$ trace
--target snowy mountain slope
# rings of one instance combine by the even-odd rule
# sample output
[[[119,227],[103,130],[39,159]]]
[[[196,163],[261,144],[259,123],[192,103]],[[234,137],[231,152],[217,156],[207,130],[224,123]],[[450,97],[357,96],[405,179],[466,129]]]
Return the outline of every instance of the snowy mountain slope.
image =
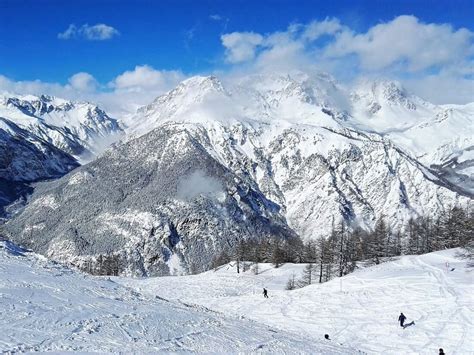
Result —
[[[470,203],[457,193],[470,195],[464,189],[441,177],[436,177],[436,171],[428,169],[390,140],[377,133],[369,133],[356,127],[355,118],[346,112],[351,109],[351,99],[343,89],[326,76],[309,77],[305,75],[289,76],[270,75],[247,78],[228,89],[215,77],[195,77],[183,82],[177,89],[156,99],[153,103],[145,107],[127,124],[132,135],[175,122],[192,131],[206,149],[230,169],[244,176],[251,176],[267,196],[281,206],[290,225],[301,235],[308,237],[326,234],[334,217],[336,222],[341,218],[369,229],[383,211],[395,228],[405,224],[408,219],[420,215],[438,215],[449,205]],[[394,107],[399,109],[432,112],[433,106],[417,98],[407,98],[405,92],[387,82],[375,87],[372,98],[388,107],[380,109],[387,111]]]
[[[19,199],[24,200],[27,193],[32,192],[29,183],[40,180],[55,178],[63,175],[79,165],[75,159],[70,155],[57,148],[33,133],[20,127],[13,122],[0,116],[0,219],[8,215],[7,206]]]
[[[436,173],[462,188],[473,196],[474,193],[474,176],[473,172],[474,160],[471,152],[474,148],[474,104],[460,105],[434,105],[406,92],[399,83],[387,81],[364,82],[351,95],[353,106],[349,123],[355,128],[366,131],[373,131],[383,134],[425,165],[434,169]]]
[[[38,185],[29,203],[21,213],[1,226],[4,234],[9,239],[54,259],[79,266],[83,269],[102,273],[102,258],[113,259],[118,273],[135,275],[162,275],[206,270],[210,267],[213,257],[224,250],[231,251],[240,239],[275,237],[290,240],[295,237],[294,231],[289,228],[279,211],[280,207],[266,198],[253,180],[236,174],[224,166],[211,153],[207,151],[191,132],[180,125],[170,124],[108,151],[98,159],[55,181]]]
[[[352,116],[351,121],[358,124],[361,129],[368,130],[372,130],[381,133],[388,133],[394,131],[402,131],[414,126],[422,122],[440,110],[440,108],[408,93],[401,85],[400,83],[387,80],[363,81],[350,95],[352,103],[352,108],[351,112]]]
[[[119,272],[140,275],[150,275],[199,271],[209,267],[213,256],[224,249],[231,251],[240,238],[288,237],[297,234],[306,239],[329,235],[331,226],[342,221],[351,227],[372,228],[382,213],[393,229],[401,229],[410,218],[420,216],[436,216],[455,205],[465,206],[473,203],[463,189],[437,174],[383,135],[355,129],[353,117],[348,113],[351,103],[343,88],[326,76],[309,77],[304,75],[290,76],[271,75],[256,78],[251,77],[228,89],[215,77],[196,77],[185,80],[177,87],[140,110],[134,118],[126,123],[129,138],[90,164],[36,191],[29,207],[1,228],[10,239],[58,260],[93,269],[97,267],[99,255],[120,259]],[[390,90],[375,89],[375,98],[391,107],[412,110],[422,104],[428,110],[432,107],[415,98],[408,100],[401,89],[386,84]]]
[[[355,349],[317,341],[311,341],[297,334],[279,330],[251,321],[238,319],[207,310],[202,307],[187,306],[172,299],[170,301],[138,293],[107,278],[90,277],[53,263],[40,256],[25,251],[7,242],[0,242],[0,307],[1,311],[0,334],[0,352],[63,352],[78,351],[82,352],[171,353],[258,353],[355,354]]]
[[[96,105],[84,102],[73,102],[50,96],[18,96],[3,94],[0,98],[0,116],[12,121],[22,128],[27,130],[64,151],[72,155],[83,162],[89,161],[99,154],[113,142],[120,138],[123,131],[117,120],[110,117]]]
[[[419,256],[405,256],[391,262],[359,270],[345,277],[291,291],[284,290],[287,281],[294,274],[299,278],[304,265],[287,264],[277,269],[265,264],[260,265],[260,274],[256,276],[250,271],[237,274],[234,266],[227,265],[218,270],[190,276],[140,279],[117,279],[117,281],[144,293],[200,305],[226,314],[248,318],[285,330],[297,332],[317,342],[326,332],[330,335],[332,343],[349,345],[371,354],[397,354],[401,353],[432,354],[442,347],[449,354],[471,354],[474,347],[474,303],[472,297],[474,291],[472,270],[465,268],[466,262],[455,257],[456,250],[447,250]],[[415,320],[415,325],[402,330],[396,320],[401,310],[408,318],[408,322]],[[269,299],[264,299],[261,292],[263,287],[269,290]]]

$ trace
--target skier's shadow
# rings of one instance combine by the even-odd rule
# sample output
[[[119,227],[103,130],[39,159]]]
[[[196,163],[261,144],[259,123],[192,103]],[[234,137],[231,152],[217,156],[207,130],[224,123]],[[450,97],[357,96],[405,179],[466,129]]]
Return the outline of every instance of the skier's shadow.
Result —
[[[413,321],[409,323],[408,323],[403,326],[404,329],[413,325],[415,325],[415,322]]]

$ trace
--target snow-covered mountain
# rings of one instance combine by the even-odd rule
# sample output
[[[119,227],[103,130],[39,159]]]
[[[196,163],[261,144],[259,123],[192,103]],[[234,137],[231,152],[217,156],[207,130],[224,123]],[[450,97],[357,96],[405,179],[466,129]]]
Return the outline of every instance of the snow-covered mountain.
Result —
[[[93,270],[100,266],[102,258],[117,258],[117,268],[120,273],[135,275],[159,275],[180,272],[196,272],[210,268],[213,256],[224,250],[231,251],[239,240],[274,237],[291,240],[296,235],[287,225],[278,205],[267,199],[250,177],[240,176],[220,163],[202,144],[192,132],[181,125],[169,124],[107,152],[98,159],[53,182],[45,183],[37,187],[29,203],[21,214],[6,223],[2,228],[8,238],[56,260],[74,264],[88,271],[91,264]]]
[[[299,73],[291,75],[258,75],[223,83],[215,76],[190,78],[138,111],[134,117],[126,121],[128,141],[114,148],[90,164],[38,189],[23,213],[7,223],[3,229],[10,238],[56,259],[82,265],[87,262],[97,263],[98,255],[115,255],[124,263],[120,271],[138,274],[167,274],[180,269],[188,272],[208,267],[214,254],[226,247],[232,249],[240,238],[256,238],[271,235],[287,237],[295,233],[306,239],[329,235],[331,225],[343,221],[350,227],[372,228],[377,218],[383,215],[394,229],[401,228],[410,218],[425,215],[439,215],[455,204],[465,205],[473,203],[468,186],[446,178],[436,163],[458,154],[468,167],[472,161],[467,154],[472,144],[472,136],[440,133],[439,138],[424,137],[424,127],[436,135],[437,114],[447,108],[430,104],[410,95],[396,83],[378,82],[351,93],[327,75],[310,75]],[[471,123],[470,105],[451,109],[456,111],[441,122],[452,129],[462,122]],[[422,148],[425,141],[432,142],[430,155],[414,150],[413,143]],[[471,176],[463,175],[466,181],[472,181]],[[411,140],[408,135],[411,131],[416,137]]]
[[[474,195],[474,120],[474,103],[463,105],[434,105],[408,93],[399,83],[383,80],[372,82],[364,82],[350,94],[353,104],[350,123],[354,128],[370,132],[374,131],[384,135],[426,166],[430,167],[434,171],[462,189],[469,195]]]
[[[147,132],[166,120],[190,122],[217,121],[229,123],[234,122],[257,122],[271,125],[280,122],[297,127],[302,125],[319,126],[329,128],[346,128],[365,133],[375,133],[395,143],[397,147],[461,189],[467,195],[474,196],[474,160],[472,154],[474,147],[474,103],[463,105],[435,105],[409,93],[397,82],[385,80],[365,81],[350,90],[339,84],[327,74],[307,74],[298,72],[291,75],[251,75],[238,80],[232,80],[226,87],[215,77],[193,77],[183,82],[174,90],[158,98],[151,104],[139,110],[138,115],[128,119],[129,132],[134,134]]]
[[[117,120],[110,117],[102,110],[95,105],[83,102],[74,102],[48,96],[19,96],[3,94],[0,99],[0,218],[7,217],[21,204],[25,201],[26,195],[32,191],[30,183],[59,177],[85,162],[89,161],[122,136],[123,131]]]
[[[75,158],[54,146],[40,137],[29,131],[20,127],[11,121],[0,117],[0,219],[6,217],[15,209],[14,202],[17,201],[16,205],[25,201],[26,197],[31,191],[30,183],[41,180],[50,179],[60,177],[79,165]]]
[[[438,133],[435,128],[410,137],[416,126],[420,130],[437,124],[439,112],[444,112],[445,107],[436,106],[407,93],[397,82],[377,81],[368,86],[362,84],[355,93],[348,91],[326,74],[310,75],[299,73],[294,75],[260,75],[247,77],[226,87],[215,77],[194,77],[183,82],[173,91],[156,99],[153,103],[141,109],[128,125],[132,133],[146,132],[169,122],[179,122],[195,132],[205,132],[204,144],[226,166],[235,171],[252,176],[265,194],[282,207],[291,226],[304,236],[313,236],[328,232],[326,226],[330,225],[335,211],[347,220],[370,228],[382,211],[396,225],[401,225],[412,216],[440,213],[446,206],[469,200],[473,196],[468,184],[474,180],[469,174],[459,177],[467,183],[461,184],[449,179],[439,165],[456,155],[463,156],[465,167],[472,162],[467,155],[473,144],[471,105],[457,108],[456,115],[444,121],[447,128]],[[370,111],[376,105],[379,109]]]
[[[67,153],[72,155],[81,162],[89,161],[99,154],[113,142],[121,137],[123,130],[116,119],[112,118],[96,105],[85,102],[75,102],[49,96],[18,96],[3,94],[0,98],[0,117],[13,122],[20,127],[32,133]]]

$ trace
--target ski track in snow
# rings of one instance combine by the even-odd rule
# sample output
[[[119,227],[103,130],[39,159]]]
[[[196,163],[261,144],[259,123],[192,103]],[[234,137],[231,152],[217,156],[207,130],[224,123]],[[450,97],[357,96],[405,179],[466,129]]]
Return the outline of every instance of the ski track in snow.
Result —
[[[277,269],[261,264],[261,274],[256,276],[249,272],[237,274],[233,264],[226,265],[217,271],[210,271],[199,275],[142,279],[117,279],[122,283],[142,292],[190,304],[198,304],[227,315],[248,318],[285,331],[295,332],[315,341],[322,339],[325,333],[329,334],[333,343],[349,346],[371,354],[436,354],[439,348],[443,348],[447,354],[474,354],[474,293],[472,269],[465,269],[465,261],[455,258],[456,249],[417,256],[405,256],[389,262],[357,271],[342,278],[292,291],[284,290],[287,281],[294,272],[298,278],[305,265],[287,264]],[[407,322],[415,321],[415,325],[404,329],[399,326],[397,321],[400,311],[408,317]],[[269,290],[270,299],[264,299],[262,293],[263,286]],[[445,266],[446,261],[449,265],[450,272]]]
[[[171,300],[166,300],[156,296],[143,294],[121,285],[106,277],[94,277],[73,271],[40,256],[17,249],[10,243],[0,241],[0,351],[8,353],[42,351],[66,352],[75,351],[85,352],[158,353],[187,353],[191,352],[208,353],[288,353],[353,354],[356,350],[321,341],[316,342],[299,334],[280,330],[246,319],[237,319],[210,310],[202,306],[187,305]]]

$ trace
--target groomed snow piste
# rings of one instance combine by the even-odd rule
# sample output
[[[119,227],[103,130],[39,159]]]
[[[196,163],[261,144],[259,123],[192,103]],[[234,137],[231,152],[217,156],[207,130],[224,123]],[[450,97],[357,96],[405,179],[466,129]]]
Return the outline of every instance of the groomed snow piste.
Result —
[[[342,278],[292,291],[284,290],[288,278],[294,274],[298,278],[305,265],[287,264],[277,269],[265,264],[260,265],[261,274],[255,275],[250,271],[238,274],[232,264],[199,275],[142,279],[92,277],[63,267],[33,253],[27,253],[7,242],[0,242],[0,351],[7,352],[50,351],[117,352],[286,353],[356,354],[361,351],[371,354],[436,354],[441,346],[447,354],[470,354],[474,352],[474,292],[472,270],[465,267],[465,261],[455,257],[456,249],[419,256],[407,256],[376,266],[361,269]],[[416,325],[401,329],[396,320],[401,311]],[[263,299],[262,287],[269,289],[269,299]],[[324,333],[330,334],[330,342],[323,339]]]
[[[238,274],[232,264],[221,267],[218,271],[210,271],[199,275],[142,279],[118,279],[123,283],[141,292],[191,304],[198,304],[227,315],[242,316],[282,330],[297,333],[314,342],[320,341],[326,333],[330,335],[332,343],[351,347],[372,354],[437,354],[439,348],[443,348],[446,354],[474,354],[474,298],[473,269],[466,269],[466,261],[456,257],[457,250],[447,250],[419,256],[405,256],[393,261],[362,269],[342,278],[292,291],[285,291],[285,285],[293,273],[300,278],[304,265],[287,264],[277,269],[265,264],[260,265],[260,275],[256,276],[250,271]],[[396,320],[401,311],[407,316],[407,323],[414,321],[416,325],[402,329]],[[269,299],[263,299],[262,287],[268,288]]]
[[[306,353],[319,354],[353,354],[356,350],[321,341],[316,342],[301,335],[283,331],[249,320],[230,317],[202,308],[157,298],[153,295],[142,295],[105,277],[94,277],[73,271],[32,253],[27,253],[7,242],[0,241],[0,352],[7,353],[41,351],[52,351],[61,353],[73,351],[87,352],[142,353]]]

